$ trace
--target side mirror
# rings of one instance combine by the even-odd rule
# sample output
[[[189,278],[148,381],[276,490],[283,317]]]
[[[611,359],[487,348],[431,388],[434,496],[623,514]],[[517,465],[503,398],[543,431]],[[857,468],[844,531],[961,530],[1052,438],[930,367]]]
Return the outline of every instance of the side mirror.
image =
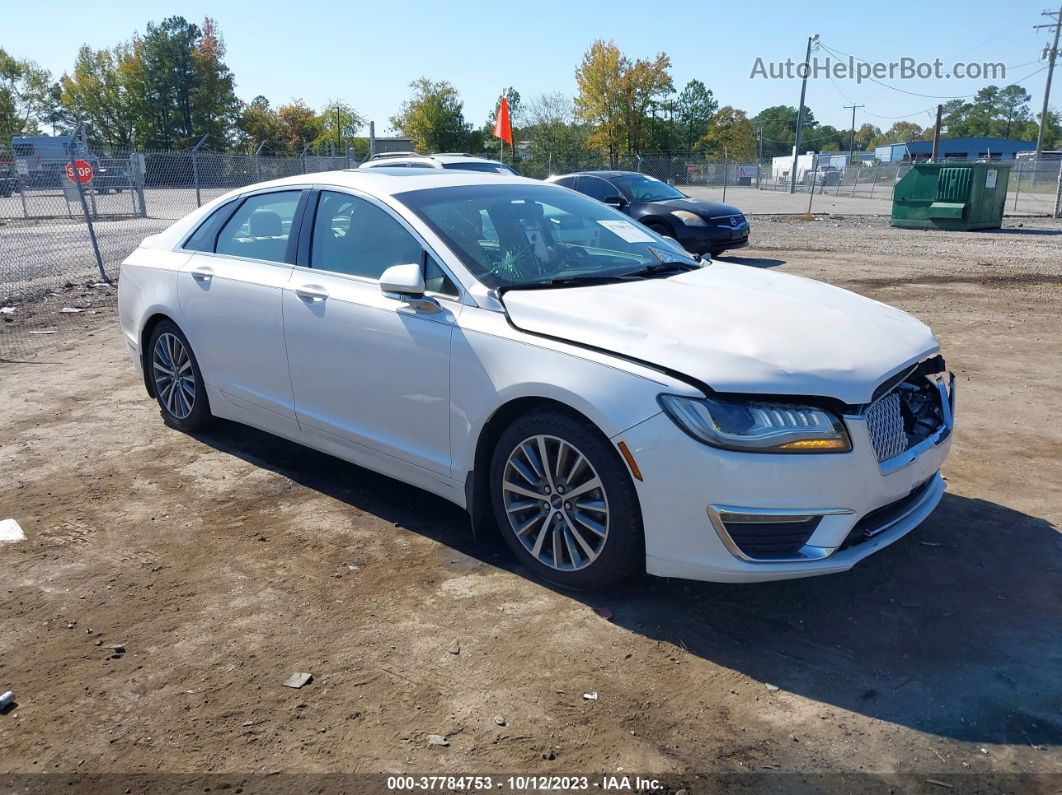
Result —
[[[442,307],[434,298],[424,295],[426,286],[421,266],[417,263],[395,265],[388,268],[381,275],[379,281],[380,289],[385,296],[401,300],[410,308],[419,313],[434,313],[442,311]]]
[[[622,196],[616,195],[612,195],[604,197],[603,202],[618,209],[621,209],[627,206],[627,201]]]
[[[394,265],[386,269],[380,276],[379,283],[381,291],[386,294],[395,294],[401,296],[422,296],[425,290],[425,283],[421,266],[416,263]]]

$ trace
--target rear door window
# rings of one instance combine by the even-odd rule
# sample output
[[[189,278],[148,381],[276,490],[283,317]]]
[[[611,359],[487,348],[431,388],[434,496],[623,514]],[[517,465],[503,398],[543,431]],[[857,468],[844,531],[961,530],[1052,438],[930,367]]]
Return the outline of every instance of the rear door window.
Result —
[[[198,227],[192,235],[188,237],[183,246],[185,250],[208,252],[213,252],[216,238],[221,227],[228,218],[238,200],[225,203],[208,216]]]
[[[602,179],[595,177],[579,177],[576,190],[600,201],[604,201],[608,197],[618,195],[618,191],[609,183]]]
[[[301,194],[299,190],[259,194],[249,197],[222,228],[215,251],[220,254],[263,260],[280,263],[285,262],[293,221]]]

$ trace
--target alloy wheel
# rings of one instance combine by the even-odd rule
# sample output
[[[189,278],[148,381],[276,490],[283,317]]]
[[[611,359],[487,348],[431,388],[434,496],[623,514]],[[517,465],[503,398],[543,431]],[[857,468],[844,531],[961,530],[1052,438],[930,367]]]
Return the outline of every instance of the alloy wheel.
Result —
[[[608,538],[609,524],[609,506],[602,481],[587,457],[571,443],[552,435],[536,435],[526,439],[516,446],[506,461],[502,486],[504,508],[513,532],[525,549],[541,563],[557,571],[576,571],[591,565],[600,555]]]
[[[152,354],[153,377],[156,391],[167,411],[176,419],[186,419],[193,412],[196,396],[196,388],[192,362],[186,345],[174,334],[167,332],[160,335],[156,341]]]

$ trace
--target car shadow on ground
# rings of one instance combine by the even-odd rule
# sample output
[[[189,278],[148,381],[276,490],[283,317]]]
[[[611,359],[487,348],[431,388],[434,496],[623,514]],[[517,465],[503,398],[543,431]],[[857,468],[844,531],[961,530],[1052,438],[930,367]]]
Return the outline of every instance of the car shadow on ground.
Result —
[[[713,257],[713,260],[715,260],[744,265],[752,267],[767,268],[772,268],[784,265],[786,261],[782,259],[750,257],[723,254]]]
[[[604,592],[585,594],[557,591],[558,595],[611,611],[613,622],[629,631],[663,642],[764,683],[765,689],[794,693],[829,706],[947,738],[982,743],[1062,747],[1062,534],[1047,521],[989,501],[946,494],[937,511],[917,530],[843,574],[779,582],[741,585],[692,582],[645,577]],[[530,578],[496,535],[473,537],[466,513],[439,497],[309,449],[239,425],[223,422],[197,437],[202,442],[502,570]]]
[[[1011,235],[1024,235],[1055,236],[1062,235],[1062,229],[1023,227],[1006,227],[990,231],[998,234]]]

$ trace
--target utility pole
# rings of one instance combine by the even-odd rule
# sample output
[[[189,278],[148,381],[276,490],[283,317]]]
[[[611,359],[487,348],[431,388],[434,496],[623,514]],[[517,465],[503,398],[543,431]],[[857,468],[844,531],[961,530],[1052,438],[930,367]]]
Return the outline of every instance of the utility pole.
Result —
[[[790,194],[795,193],[797,174],[797,167],[801,141],[807,80],[810,70],[810,55],[812,46],[819,38],[818,33],[808,38],[800,98],[800,103],[798,107],[798,115],[793,156],[793,160],[790,177]]]
[[[336,110],[336,119],[337,123],[336,138],[336,146],[337,152],[341,147],[341,118],[340,107],[337,101]]]
[[[936,114],[931,161],[936,163],[939,159],[940,151],[940,139],[942,123],[942,116],[943,106],[938,103]]]
[[[1034,26],[1035,31],[1045,28],[1054,32],[1054,42],[1048,54],[1048,70],[1035,154],[1038,159],[1042,151],[1045,125],[1047,118],[1050,95],[1054,68],[1058,53],[1060,28],[1062,28],[1062,5],[1057,12],[1045,11],[1040,15],[1055,19],[1053,23]]]
[[[852,117],[850,137],[849,169],[852,165],[854,156],[854,145],[855,123],[856,109],[864,107],[866,106],[862,104],[858,105],[854,104],[850,106],[843,106],[844,109],[852,108]]]

